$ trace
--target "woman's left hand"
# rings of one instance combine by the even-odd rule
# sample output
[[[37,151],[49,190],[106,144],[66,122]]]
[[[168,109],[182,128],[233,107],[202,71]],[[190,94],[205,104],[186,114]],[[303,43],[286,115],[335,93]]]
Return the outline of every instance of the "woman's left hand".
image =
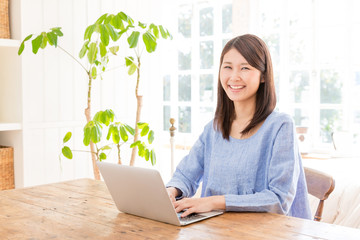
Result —
[[[173,203],[176,211],[177,212],[185,211],[181,216],[181,217],[185,217],[189,215],[189,214],[196,213],[208,212],[216,209],[217,210],[225,210],[225,197],[223,196],[210,196],[212,197],[194,198],[184,198]]]

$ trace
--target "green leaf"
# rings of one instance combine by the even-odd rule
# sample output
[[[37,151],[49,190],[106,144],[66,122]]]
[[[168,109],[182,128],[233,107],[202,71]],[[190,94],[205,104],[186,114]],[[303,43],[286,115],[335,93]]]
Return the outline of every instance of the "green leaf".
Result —
[[[128,136],[126,131],[124,127],[124,126],[121,125],[120,128],[120,133],[121,139],[125,142],[129,141],[128,140]]]
[[[168,36],[165,29],[164,29],[162,25],[159,25],[160,32],[162,37],[165,39],[169,38],[168,37]]]
[[[61,27],[54,27],[56,28],[51,28],[52,32],[58,36],[61,36],[59,37],[63,36],[63,34],[61,30],[60,31]]]
[[[99,111],[94,115],[93,120],[93,121],[97,122],[101,122],[101,116],[103,112],[104,111]]]
[[[129,25],[133,25],[134,23],[133,19],[127,15],[123,12],[122,12],[118,13],[118,14],[122,20],[126,21]]]
[[[139,140],[135,142],[130,145],[130,148],[132,148],[139,145],[140,143],[141,145],[141,141]]]
[[[151,53],[155,51],[157,45],[155,36],[149,32],[147,32],[143,34],[143,41],[146,47],[147,52]]]
[[[141,33],[137,31],[133,31],[129,37],[127,39],[128,43],[130,48],[133,48],[137,46],[138,41],[140,34]]]
[[[114,110],[108,109],[107,108],[104,112],[108,117],[109,118],[111,122],[113,122],[115,115],[113,111]]]
[[[150,152],[147,148],[145,151],[145,160],[148,161],[150,157]]]
[[[113,132],[113,141],[115,144],[119,144],[120,140],[120,136],[118,127],[116,127],[114,126],[113,130],[112,134]]]
[[[115,126],[111,125],[110,124],[108,131],[108,133],[106,139],[109,140],[112,134],[113,128]]]
[[[106,13],[104,14],[100,17],[97,19],[96,23],[100,24],[106,19],[108,14]]]
[[[41,34],[38,36],[33,40],[32,41],[32,50],[34,54],[37,54],[38,51],[42,42],[42,38],[43,38],[42,34]]]
[[[98,49],[96,45],[96,43],[91,43],[89,47],[89,49],[87,54],[88,60],[90,64],[93,64],[96,58],[97,53]]]
[[[93,127],[91,129],[91,140],[93,143],[97,143],[100,142],[102,133],[101,130],[101,128],[96,122]]]
[[[145,126],[142,130],[140,134],[141,136],[142,137],[146,135],[149,131],[149,126]]]
[[[143,29],[145,29],[147,25],[145,23],[141,23],[139,20],[138,25],[138,26],[142,28]]]
[[[152,29],[153,33],[156,38],[159,38],[159,29],[156,25],[152,24],[151,24],[149,28]]]
[[[21,54],[23,51],[25,46],[25,42],[29,40],[33,35],[34,34],[31,34],[27,36],[22,42],[20,46],[18,51],[18,55],[22,55]]]
[[[151,152],[150,156],[151,162],[153,166],[156,164],[156,155],[154,151],[155,150],[151,150]]]
[[[91,134],[91,128],[89,127],[85,127],[84,130],[84,137],[83,142],[85,146],[88,146],[90,144]]]
[[[62,149],[62,153],[66,158],[71,159],[73,158],[73,156],[72,152],[70,148],[66,146],[65,145]]]
[[[96,25],[97,24],[93,24],[89,26],[88,26],[85,31],[84,36],[84,40],[87,40],[87,38],[90,42],[91,38],[91,37],[95,29]]]
[[[114,16],[115,15],[111,14],[107,16],[104,22],[104,24],[109,24],[114,17]]]
[[[152,143],[154,140],[154,132],[155,131],[151,130],[148,135],[148,140],[149,144],[153,144]]]
[[[133,129],[131,126],[130,126],[126,124],[124,124],[125,129],[132,135],[136,134],[135,133],[134,127]]]
[[[46,36],[46,32],[45,34],[43,34],[42,42],[41,43],[40,48],[44,49],[47,45],[48,40]]]
[[[88,51],[88,46],[89,40],[88,40],[85,42],[84,43],[81,50],[80,49],[79,57],[80,59],[84,57],[86,53],[87,49]]]
[[[72,135],[72,133],[71,132],[67,132],[63,139],[63,143],[65,143],[69,141]]]
[[[145,155],[145,149],[143,144],[138,144],[138,154],[140,157],[144,157]]]
[[[100,160],[101,161],[106,159],[107,157],[105,153],[101,153],[99,156]]]
[[[111,150],[112,148],[108,145],[106,145],[102,147],[101,146],[100,150]]]
[[[125,28],[122,20],[119,14],[117,14],[111,21],[110,23],[117,29],[124,30],[124,28]]]
[[[137,124],[140,130],[141,129],[142,129],[146,126],[148,126],[148,123],[142,122],[138,122]]]
[[[118,40],[120,36],[119,33],[114,30],[113,26],[109,24],[105,24],[105,26],[112,40],[113,42],[114,40],[114,42]]]
[[[119,50],[119,46],[114,46],[109,48],[110,52],[114,55],[117,55],[117,53]]]
[[[94,67],[92,67],[91,72],[92,79],[96,79],[97,75],[97,69],[94,65]]]
[[[106,55],[107,51],[105,46],[101,41],[99,45],[100,51],[100,56],[103,57]]]
[[[52,32],[48,32],[47,34],[46,32],[47,39],[48,37],[48,41],[50,45],[55,45],[53,46],[57,47],[57,35]]]
[[[125,57],[125,62],[126,66],[130,66],[130,65],[134,64],[134,58],[130,56],[131,57]]]
[[[99,25],[100,31],[100,38],[102,43],[106,46],[108,46],[109,42],[109,33],[105,26],[103,25]]]
[[[137,68],[135,64],[133,64],[129,67],[128,74],[129,75],[130,75],[134,74]]]

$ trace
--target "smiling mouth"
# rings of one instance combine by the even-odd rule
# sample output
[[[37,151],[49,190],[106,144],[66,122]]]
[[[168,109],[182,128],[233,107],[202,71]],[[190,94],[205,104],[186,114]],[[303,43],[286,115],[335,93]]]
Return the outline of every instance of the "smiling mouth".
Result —
[[[229,85],[230,88],[236,90],[245,88],[245,86],[241,86]]]

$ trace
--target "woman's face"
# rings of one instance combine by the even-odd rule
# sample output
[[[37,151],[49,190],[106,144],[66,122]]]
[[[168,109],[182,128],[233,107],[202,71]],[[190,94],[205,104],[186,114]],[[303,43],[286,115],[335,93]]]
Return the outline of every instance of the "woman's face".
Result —
[[[256,101],[256,93],[259,87],[260,83],[261,72],[257,69],[248,64],[244,57],[234,48],[231,48],[224,56],[222,64],[221,62],[220,74],[220,78],[221,84],[227,95],[232,101],[245,103],[249,101]]]

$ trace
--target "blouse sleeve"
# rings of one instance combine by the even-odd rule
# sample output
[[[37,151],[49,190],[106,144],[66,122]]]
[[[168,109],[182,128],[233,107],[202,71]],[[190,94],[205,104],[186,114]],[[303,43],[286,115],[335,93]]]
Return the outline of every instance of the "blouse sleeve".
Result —
[[[287,214],[295,197],[300,170],[299,161],[300,156],[296,142],[294,127],[292,122],[284,122],[279,129],[273,143],[272,155],[268,164],[267,176],[264,176],[267,183],[267,188],[263,191],[245,195],[225,195],[226,207],[226,211],[240,211],[263,212],[271,212],[283,214]]]
[[[176,187],[182,192],[182,196],[178,196],[178,199],[184,197],[191,197],[195,194],[201,180],[203,176],[204,168],[204,143],[203,139],[205,134],[204,132],[195,143],[191,149],[188,155],[184,157],[178,165],[174,174],[170,181],[166,185],[166,187]]]

